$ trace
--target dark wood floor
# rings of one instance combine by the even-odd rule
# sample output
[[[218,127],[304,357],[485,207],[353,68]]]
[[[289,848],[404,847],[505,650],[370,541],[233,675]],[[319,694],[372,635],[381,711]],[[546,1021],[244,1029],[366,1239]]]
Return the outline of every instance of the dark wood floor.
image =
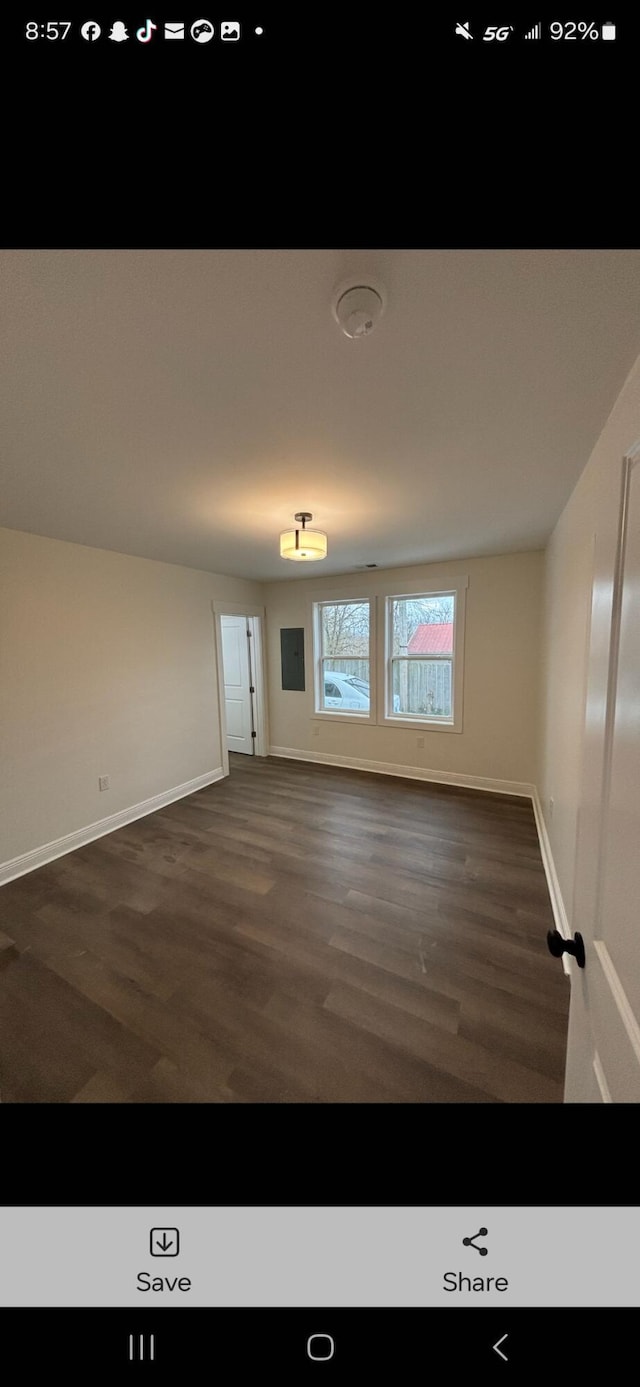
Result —
[[[229,779],[196,793],[1,888],[0,897],[0,1089],[3,1102],[561,1102],[568,1011],[568,984],[559,964],[547,953],[545,935],[553,923],[531,806],[526,800],[277,759],[257,760],[235,755]]]

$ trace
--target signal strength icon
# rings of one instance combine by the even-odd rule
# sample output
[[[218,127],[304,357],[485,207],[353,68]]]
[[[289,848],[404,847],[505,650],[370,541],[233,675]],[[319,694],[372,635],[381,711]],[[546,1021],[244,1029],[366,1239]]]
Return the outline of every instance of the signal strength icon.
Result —
[[[541,23],[538,23],[531,28],[523,37],[527,40],[541,40]]]

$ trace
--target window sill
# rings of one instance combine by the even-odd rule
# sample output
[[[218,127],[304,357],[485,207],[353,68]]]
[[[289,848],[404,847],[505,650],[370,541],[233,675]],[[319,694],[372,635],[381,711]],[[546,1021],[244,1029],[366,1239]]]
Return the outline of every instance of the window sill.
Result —
[[[391,728],[434,732],[438,731],[452,733],[462,733],[462,721],[431,720],[424,718],[418,719],[404,718],[400,716],[379,718],[378,725]]]
[[[461,721],[457,724],[452,722],[404,719],[400,717],[378,718],[342,711],[334,712],[315,712],[311,717],[311,721],[321,721],[347,723],[355,723],[372,727],[381,727],[415,731],[462,733],[463,728]]]
[[[363,724],[369,726],[376,726],[375,719],[369,715],[339,710],[334,711],[322,711],[314,712],[311,721],[347,722]]]

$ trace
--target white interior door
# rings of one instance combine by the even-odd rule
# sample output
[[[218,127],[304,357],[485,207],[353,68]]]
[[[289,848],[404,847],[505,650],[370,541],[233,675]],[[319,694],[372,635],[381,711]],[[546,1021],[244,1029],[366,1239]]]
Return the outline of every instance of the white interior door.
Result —
[[[221,616],[224,687],[228,750],[252,755],[254,750],[250,659],[246,616]]]
[[[584,935],[587,965],[580,970],[573,959],[565,1101],[570,1102],[640,1102],[640,446],[624,459],[620,475],[612,481],[609,502],[604,501],[596,540],[584,746],[583,773],[576,866],[574,927]]]

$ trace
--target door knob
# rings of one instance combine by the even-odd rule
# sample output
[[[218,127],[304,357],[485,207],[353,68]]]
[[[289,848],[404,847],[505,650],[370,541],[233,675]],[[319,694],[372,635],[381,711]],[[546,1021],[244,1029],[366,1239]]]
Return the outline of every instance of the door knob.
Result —
[[[555,957],[561,957],[564,952],[576,958],[577,963],[580,968],[585,968],[585,948],[582,935],[576,931],[573,940],[568,940],[562,937],[558,930],[554,930],[547,933],[547,942],[550,953]]]

